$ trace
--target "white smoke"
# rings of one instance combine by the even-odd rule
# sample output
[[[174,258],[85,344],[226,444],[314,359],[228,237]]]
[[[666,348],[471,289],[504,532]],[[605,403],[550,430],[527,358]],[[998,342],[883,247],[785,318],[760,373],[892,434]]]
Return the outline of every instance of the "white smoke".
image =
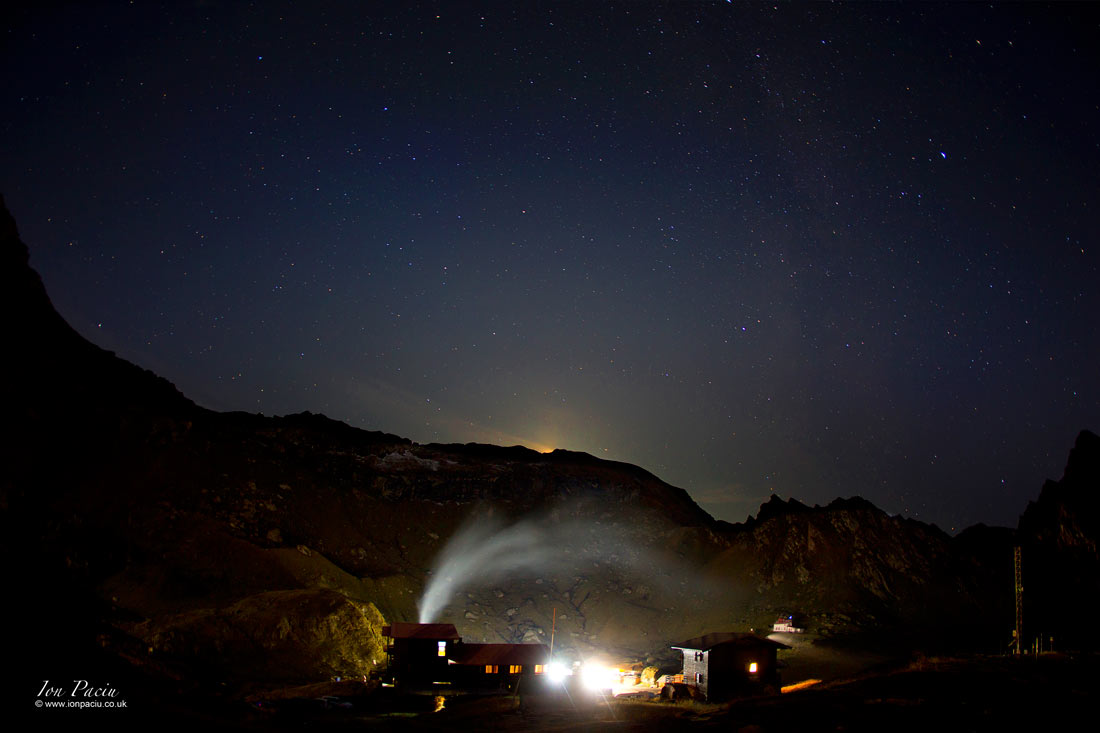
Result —
[[[522,522],[506,527],[493,519],[481,517],[471,521],[451,538],[440,555],[432,578],[419,602],[420,623],[432,623],[457,590],[473,582],[490,582],[524,571],[545,571],[557,565],[554,558],[560,554],[560,548],[556,551],[547,532],[530,522]]]
[[[670,593],[682,594],[684,581],[691,582],[696,596],[714,591],[706,580],[684,562],[659,551],[659,546],[649,545],[627,518],[615,524],[588,519],[555,520],[550,517],[531,518],[509,525],[483,515],[475,515],[468,520],[447,543],[434,563],[431,579],[418,603],[420,623],[434,623],[458,592],[502,580],[545,575],[586,575],[597,567],[617,574],[644,575],[644,583]]]

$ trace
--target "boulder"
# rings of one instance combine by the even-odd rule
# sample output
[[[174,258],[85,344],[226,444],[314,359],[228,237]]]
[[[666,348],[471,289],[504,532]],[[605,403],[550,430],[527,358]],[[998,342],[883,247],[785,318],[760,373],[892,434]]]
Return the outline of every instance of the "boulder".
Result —
[[[337,592],[323,589],[307,589],[264,592],[247,597],[227,607],[195,610],[145,621],[134,626],[130,631],[146,642],[152,655],[186,659],[220,675],[224,680],[257,682],[322,681],[339,677],[359,679],[385,665],[386,657],[381,629],[385,621],[373,604],[353,600]]]

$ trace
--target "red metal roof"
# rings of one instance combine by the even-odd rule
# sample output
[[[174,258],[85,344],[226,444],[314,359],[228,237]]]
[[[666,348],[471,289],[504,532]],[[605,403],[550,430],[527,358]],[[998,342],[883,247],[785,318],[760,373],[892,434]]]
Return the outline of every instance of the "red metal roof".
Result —
[[[463,643],[454,647],[449,655],[450,660],[457,664],[478,666],[487,665],[524,665],[547,664],[549,660],[549,647],[541,644],[473,644]]]
[[[460,637],[454,625],[441,623],[427,624],[400,622],[383,627],[383,635],[396,639],[456,640]]]

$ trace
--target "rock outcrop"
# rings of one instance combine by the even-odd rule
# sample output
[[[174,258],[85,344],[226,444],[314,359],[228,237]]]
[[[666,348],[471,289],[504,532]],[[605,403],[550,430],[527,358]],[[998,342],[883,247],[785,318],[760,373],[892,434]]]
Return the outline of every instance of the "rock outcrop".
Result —
[[[306,679],[352,678],[363,679],[386,665],[385,641],[381,635],[384,619],[372,604],[355,601],[336,591],[311,589],[262,592],[242,599],[224,608],[200,609],[157,616],[133,625],[129,630],[146,644],[150,656],[184,658],[191,667],[201,666],[211,678],[240,683],[257,680],[295,682]]]

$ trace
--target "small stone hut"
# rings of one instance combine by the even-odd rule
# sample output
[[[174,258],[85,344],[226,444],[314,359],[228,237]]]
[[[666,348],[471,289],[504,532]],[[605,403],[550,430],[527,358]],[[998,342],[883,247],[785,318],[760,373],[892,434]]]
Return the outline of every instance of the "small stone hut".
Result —
[[[779,689],[780,678],[777,662],[778,649],[789,649],[787,645],[751,634],[732,632],[713,632],[671,646],[683,652],[683,682],[696,688],[705,700],[720,701],[743,695],[760,694]]]

